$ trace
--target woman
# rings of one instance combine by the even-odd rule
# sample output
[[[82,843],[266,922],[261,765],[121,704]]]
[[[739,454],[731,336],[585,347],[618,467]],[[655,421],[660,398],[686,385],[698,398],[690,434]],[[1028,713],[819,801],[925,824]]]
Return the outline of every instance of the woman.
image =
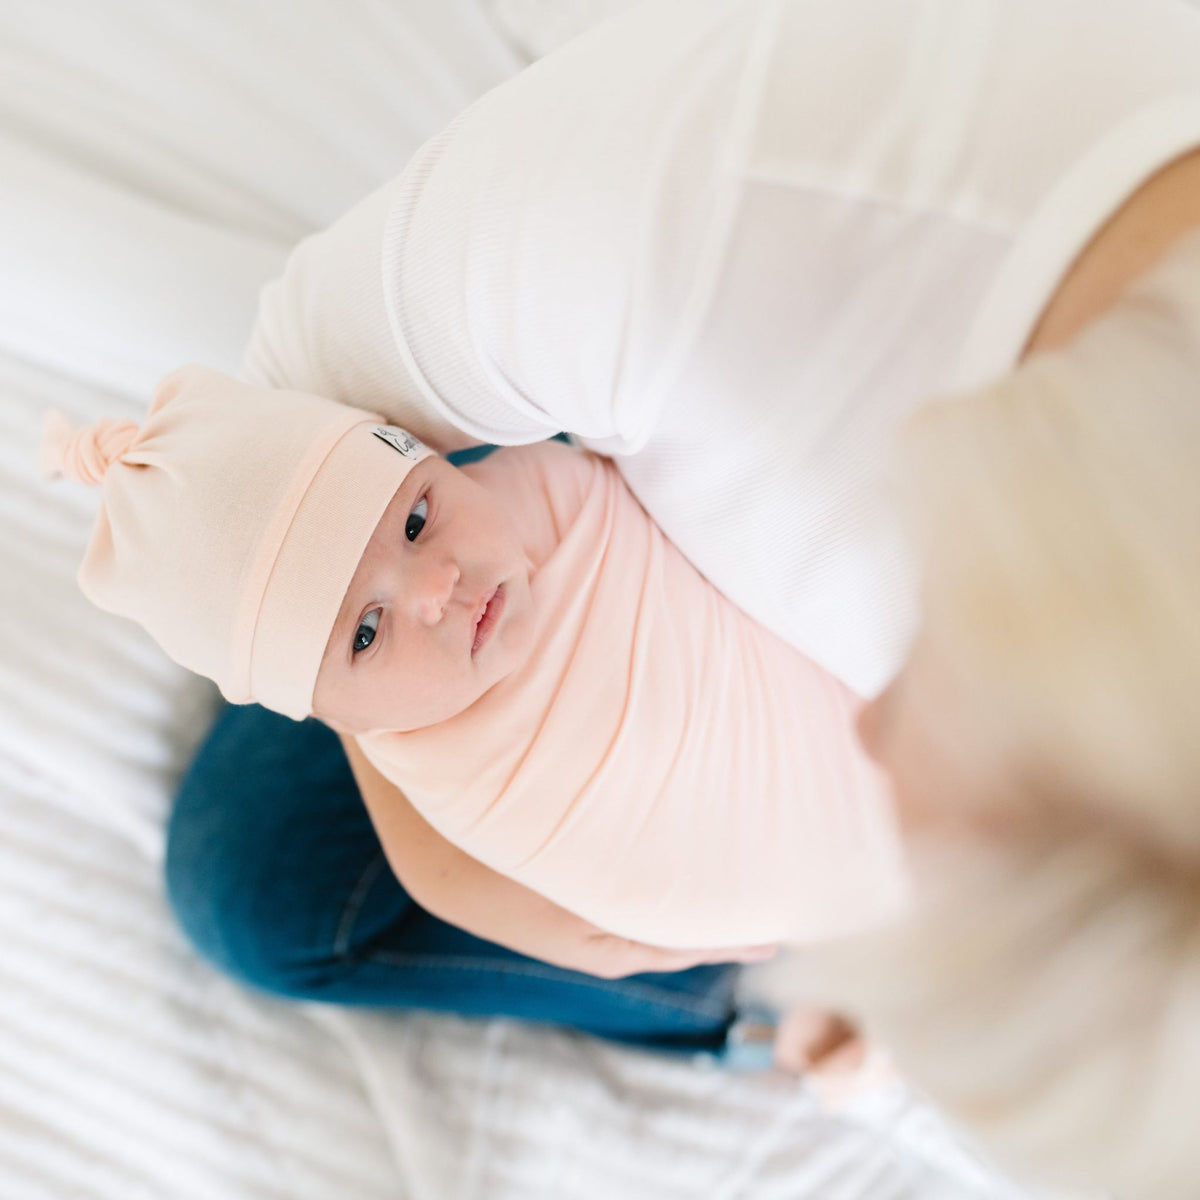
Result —
[[[818,951],[776,973],[775,993],[848,1002],[886,1042],[898,1064],[1017,1165],[1044,1180],[1153,1200],[1194,1197],[1200,1172],[1194,1117],[1200,1107],[1200,892],[1200,515],[1200,233],[1194,233],[1063,350],[1040,356],[985,390],[923,411],[906,434],[902,477],[924,566],[923,630],[896,681],[860,715],[861,739],[892,779],[922,895],[915,918],[892,930]]]
[[[927,397],[1006,373],[1024,356],[1061,344],[1105,309],[1200,219],[1200,13],[1175,0],[967,0],[867,0],[718,3],[645,3],[572,43],[482,99],[422,149],[397,179],[295,251],[281,280],[267,289],[245,364],[252,380],[325,394],[379,410],[440,448],[537,440],[563,429],[616,459],[642,504],[704,573],[744,609],[867,696],[879,691],[904,659],[916,613],[915,573],[882,483],[882,464],[895,427]],[[318,816],[284,857],[228,879],[214,863],[240,864],[279,834],[277,806],[254,804],[259,755],[305,759],[277,728],[258,729],[254,712],[228,711],[186,783],[172,832],[169,878],[180,917],[211,954],[265,984],[352,1002],[358,994],[342,971],[376,948],[394,967],[433,966],[449,977],[457,942],[388,948],[406,914],[372,840],[345,852],[346,902],[334,912],[307,912],[305,877],[330,871],[319,855],[336,847]],[[376,790],[379,836],[409,890],[453,924],[553,963],[611,976],[666,965],[649,949],[621,944],[493,878],[430,838],[397,793],[379,796],[380,781],[350,755],[363,794]],[[719,1045],[730,1027],[729,971],[704,968],[700,1044]],[[296,779],[305,795],[346,786],[344,767],[323,730],[317,780]],[[432,990],[456,1008],[488,1003],[447,977]],[[541,1013],[578,1023],[554,976]],[[269,926],[278,914],[306,914],[296,935]],[[692,975],[676,995],[692,1013]]]

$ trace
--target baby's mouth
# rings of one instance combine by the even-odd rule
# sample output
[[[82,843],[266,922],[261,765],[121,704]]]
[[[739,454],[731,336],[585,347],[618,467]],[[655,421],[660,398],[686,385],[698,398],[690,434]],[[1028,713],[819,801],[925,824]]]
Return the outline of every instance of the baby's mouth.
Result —
[[[505,601],[504,584],[499,584],[487,599],[474,628],[474,636],[471,652],[474,656],[490,637],[493,632],[503,610]]]

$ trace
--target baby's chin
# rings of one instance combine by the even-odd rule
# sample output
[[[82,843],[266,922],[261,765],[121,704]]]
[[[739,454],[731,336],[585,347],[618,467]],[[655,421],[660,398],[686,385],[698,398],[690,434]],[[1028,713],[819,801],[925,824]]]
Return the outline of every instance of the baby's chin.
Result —
[[[369,715],[369,724],[362,732],[371,734],[396,733],[413,733],[436,726],[463,716],[497,686],[507,674],[494,678],[484,677],[473,687],[439,705],[431,706],[424,711],[415,713],[411,711],[397,712],[382,708]]]

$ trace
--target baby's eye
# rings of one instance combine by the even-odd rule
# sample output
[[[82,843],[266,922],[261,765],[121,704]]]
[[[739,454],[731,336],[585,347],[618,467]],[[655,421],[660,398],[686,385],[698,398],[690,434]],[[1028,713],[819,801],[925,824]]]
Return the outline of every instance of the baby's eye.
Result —
[[[415,541],[425,524],[428,512],[428,505],[426,500],[423,496],[414,507],[407,519],[405,527],[405,534],[409,541]]]
[[[375,609],[366,614],[356,630],[352,646],[352,653],[356,654],[361,650],[365,649],[373,642],[377,629],[381,609]],[[364,630],[367,636],[362,641]],[[374,617],[374,624],[369,623]]]

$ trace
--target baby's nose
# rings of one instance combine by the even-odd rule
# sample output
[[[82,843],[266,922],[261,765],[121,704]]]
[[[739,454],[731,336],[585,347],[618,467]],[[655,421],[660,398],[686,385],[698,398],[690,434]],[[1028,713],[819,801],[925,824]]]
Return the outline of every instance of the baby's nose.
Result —
[[[441,562],[429,565],[423,576],[418,596],[419,617],[425,624],[432,625],[436,624],[441,620],[450,601],[461,574],[454,562]]]

